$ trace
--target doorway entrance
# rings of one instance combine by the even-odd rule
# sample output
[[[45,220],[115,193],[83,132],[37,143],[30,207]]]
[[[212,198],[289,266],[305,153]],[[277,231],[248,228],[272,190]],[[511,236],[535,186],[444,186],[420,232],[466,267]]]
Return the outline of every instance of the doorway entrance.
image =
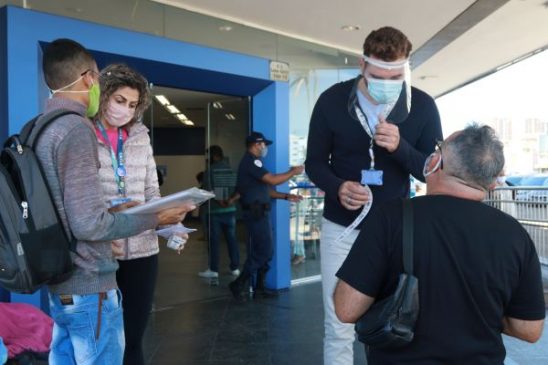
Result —
[[[157,166],[163,182],[160,188],[163,196],[193,187],[198,187],[215,192],[216,197],[199,207],[183,224],[198,231],[190,234],[190,238],[180,256],[166,248],[166,241],[160,238],[160,269],[155,300],[155,311],[189,301],[204,300],[227,295],[229,282],[234,279],[246,258],[245,239],[245,229],[239,221],[240,212],[237,204],[228,209],[221,207],[219,203],[233,193],[235,188],[237,166],[245,150],[245,139],[251,127],[250,112],[250,98],[210,93],[153,85],[151,89],[153,96],[153,102],[143,121],[150,131],[152,145]],[[219,149],[222,155],[219,159]]]

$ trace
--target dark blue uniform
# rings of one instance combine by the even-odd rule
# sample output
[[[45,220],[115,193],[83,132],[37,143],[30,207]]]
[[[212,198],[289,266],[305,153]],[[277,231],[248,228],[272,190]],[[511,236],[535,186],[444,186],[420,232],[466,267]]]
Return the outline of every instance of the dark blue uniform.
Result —
[[[254,156],[250,153],[246,152],[241,161],[238,169],[237,190],[240,195],[240,201],[242,208],[244,222],[246,226],[248,234],[248,252],[247,259],[244,265],[243,271],[250,275],[254,275],[259,271],[267,272],[269,267],[268,263],[272,257],[273,253],[272,238],[272,230],[270,218],[270,186],[261,180],[263,176],[270,172],[263,167],[263,163],[261,159]]]

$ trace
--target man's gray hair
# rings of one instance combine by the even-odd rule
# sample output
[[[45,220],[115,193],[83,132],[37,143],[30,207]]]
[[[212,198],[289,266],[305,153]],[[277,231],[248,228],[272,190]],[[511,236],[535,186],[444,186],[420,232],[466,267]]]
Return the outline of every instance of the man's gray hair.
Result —
[[[485,125],[481,126],[475,123],[468,126],[454,137],[444,142],[444,152],[448,157],[444,165],[448,166],[446,172],[467,182],[487,190],[503,170],[505,162],[502,142],[498,138],[493,128]]]

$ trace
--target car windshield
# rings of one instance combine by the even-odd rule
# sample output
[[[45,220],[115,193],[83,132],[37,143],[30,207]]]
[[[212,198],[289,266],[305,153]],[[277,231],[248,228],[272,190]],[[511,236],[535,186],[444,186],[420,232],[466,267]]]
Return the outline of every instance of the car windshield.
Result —
[[[524,186],[543,186],[545,182],[548,178],[547,176],[533,176],[531,177],[527,177],[523,178],[519,184],[519,185]]]

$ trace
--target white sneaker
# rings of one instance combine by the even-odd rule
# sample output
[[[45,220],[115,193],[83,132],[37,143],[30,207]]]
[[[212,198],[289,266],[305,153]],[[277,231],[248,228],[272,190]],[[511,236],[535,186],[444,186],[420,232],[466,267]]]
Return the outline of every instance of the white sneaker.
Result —
[[[238,269],[234,269],[236,270],[232,270],[230,271],[232,275],[237,277],[238,276],[240,275],[240,270]]]
[[[218,272],[212,271],[208,268],[206,271],[200,272],[197,274],[201,277],[206,278],[218,278]]]

